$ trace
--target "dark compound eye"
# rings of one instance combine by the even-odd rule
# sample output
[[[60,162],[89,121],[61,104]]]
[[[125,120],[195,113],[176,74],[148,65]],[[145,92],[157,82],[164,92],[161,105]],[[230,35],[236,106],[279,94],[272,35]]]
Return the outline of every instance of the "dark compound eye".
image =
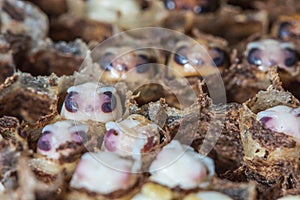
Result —
[[[187,47],[185,46],[181,46],[183,47],[178,48],[174,56],[174,61],[179,64],[182,65],[184,65],[188,63],[188,58],[186,56]]]
[[[174,10],[176,8],[176,4],[174,0],[164,0],[164,4],[167,9],[170,10]]]
[[[260,120],[261,123],[264,124],[265,124],[273,118],[271,117],[262,117]]]
[[[79,137],[78,140],[75,141],[79,144],[83,144],[87,142],[88,140],[88,138],[86,132],[82,131],[77,131],[72,134],[74,134],[78,136]]]
[[[141,9],[144,10],[148,9],[150,6],[150,2],[147,0],[141,0],[140,5]]]
[[[136,72],[139,73],[146,73],[144,72],[148,71],[149,67],[148,63],[150,62],[147,56],[145,55],[138,55],[136,59],[137,59],[136,66]]]
[[[66,97],[65,102],[64,102],[66,110],[73,113],[78,111],[78,107],[79,109],[78,104],[76,98],[76,96],[79,94],[76,92],[69,92]]]
[[[260,66],[262,63],[261,57],[260,56],[261,54],[261,50],[257,48],[252,48],[249,52],[247,57],[247,61],[251,64],[258,66]]]
[[[170,10],[178,9],[179,10],[189,10],[193,11],[196,14],[200,14],[204,13],[213,12],[217,10],[220,6],[220,0],[164,0],[164,4],[167,9]]]
[[[197,14],[207,13],[209,12],[213,12],[217,10],[220,6],[220,0],[203,0],[205,1],[200,1],[204,3],[199,3],[193,7],[193,12]]]
[[[291,28],[291,24],[288,22],[282,22],[279,27],[278,32],[278,36],[281,38],[286,38],[290,36],[290,31],[289,29]]]
[[[109,97],[110,99],[112,96],[112,92],[108,91],[104,92],[103,94]]]
[[[43,137],[42,137],[38,140],[37,146],[38,148],[45,151],[49,151],[51,149],[51,145],[48,139],[47,141],[47,138]]]
[[[112,135],[118,136],[118,132],[114,129],[110,129],[106,132],[105,136],[108,137]]]
[[[195,6],[193,10],[194,12],[194,13],[198,14],[202,13],[206,13],[210,12],[210,7],[208,5],[198,6],[199,5]]]
[[[116,151],[117,147],[117,143],[116,145],[117,139],[116,141],[115,137],[118,136],[118,132],[117,131],[113,129],[109,129],[105,134],[104,138],[104,142],[105,148],[109,151]]]
[[[113,111],[116,107],[116,98],[111,92],[107,91],[108,92],[104,92],[103,94],[109,97],[107,102],[105,102],[103,103],[101,108],[104,113],[109,113]]]
[[[46,131],[42,132],[42,135],[46,135],[51,134],[51,131]]]
[[[284,50],[285,54],[285,60],[284,62],[287,67],[288,67],[292,66],[296,64],[298,60],[298,57],[296,51],[290,48],[287,48]]]
[[[100,62],[100,66],[103,70],[108,71],[109,71],[113,68],[112,61],[114,59],[114,55],[111,53],[107,53],[103,55],[100,59],[101,59]]]
[[[224,64],[226,55],[224,51],[219,48],[215,47],[217,48],[213,48],[212,50],[213,52],[216,56],[213,57],[213,62],[214,62],[216,66],[222,66]]]

